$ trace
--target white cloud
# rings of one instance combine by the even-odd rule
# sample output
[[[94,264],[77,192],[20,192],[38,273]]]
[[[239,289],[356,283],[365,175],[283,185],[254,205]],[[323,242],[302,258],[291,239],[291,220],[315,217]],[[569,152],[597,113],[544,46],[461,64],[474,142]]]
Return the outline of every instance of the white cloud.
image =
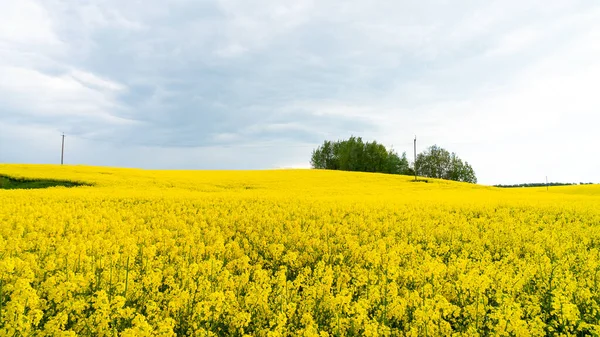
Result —
[[[92,74],[80,71],[65,75],[51,76],[35,70],[20,67],[2,66],[0,70],[0,101],[3,105],[8,106],[15,110],[13,114],[25,114],[43,117],[64,116],[75,116],[95,118],[105,122],[116,123],[126,123],[131,121],[115,116],[114,111],[121,108],[112,93],[105,90],[123,89],[120,85],[99,78]]]
[[[490,56],[504,56],[519,52],[525,49],[530,46],[538,39],[540,35],[539,31],[535,29],[530,27],[515,30],[506,35],[501,37],[499,42],[497,44],[489,53]]]
[[[88,71],[76,67],[72,64],[73,58],[70,51],[74,48],[59,33],[62,22],[56,22],[56,13],[51,13],[40,3],[29,0],[21,1],[5,1],[0,6],[0,43],[0,104],[3,108],[0,113],[0,118],[23,121],[29,118],[34,124],[40,122],[61,124],[63,129],[67,129],[69,125],[80,123],[84,117],[88,122],[104,124],[121,124],[132,122],[119,116],[126,108],[118,101],[118,95],[126,90],[125,86]]]
[[[99,77],[91,73],[79,70],[72,70],[69,75],[74,79],[86,86],[90,86],[99,90],[104,91],[121,91],[126,90],[124,86],[118,83],[105,79]]]
[[[37,48],[47,45],[56,45],[61,43],[58,38],[54,33],[53,22],[43,7],[31,0],[22,0],[18,1],[3,1],[1,5],[0,18],[0,46],[10,43],[18,46],[23,45],[33,45]]]

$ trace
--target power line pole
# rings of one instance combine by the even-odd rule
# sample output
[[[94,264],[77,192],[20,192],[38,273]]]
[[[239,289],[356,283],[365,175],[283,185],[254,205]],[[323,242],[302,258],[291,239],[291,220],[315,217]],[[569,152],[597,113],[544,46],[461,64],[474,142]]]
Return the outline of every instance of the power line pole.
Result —
[[[548,184],[548,178],[546,175],[546,182],[547,192],[549,187]]]
[[[62,140],[61,155],[61,165],[63,165],[64,161],[64,146],[65,136],[63,132],[62,136]]]
[[[416,149],[416,143],[417,139],[415,134],[414,143],[414,165],[415,181],[417,181],[417,165],[416,158],[417,160]]]

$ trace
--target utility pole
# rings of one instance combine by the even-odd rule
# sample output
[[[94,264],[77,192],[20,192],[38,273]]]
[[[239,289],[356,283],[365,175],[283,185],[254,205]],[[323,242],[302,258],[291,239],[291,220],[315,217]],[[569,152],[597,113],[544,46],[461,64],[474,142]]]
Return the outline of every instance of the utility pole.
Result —
[[[417,181],[417,164],[416,159],[417,161],[416,147],[416,143],[417,139],[415,134],[414,143],[414,165],[415,181]]]
[[[549,187],[548,182],[548,178],[546,175],[546,182],[547,192]]]
[[[64,146],[65,136],[63,132],[62,136],[62,140],[61,155],[61,165],[63,165],[64,161]]]

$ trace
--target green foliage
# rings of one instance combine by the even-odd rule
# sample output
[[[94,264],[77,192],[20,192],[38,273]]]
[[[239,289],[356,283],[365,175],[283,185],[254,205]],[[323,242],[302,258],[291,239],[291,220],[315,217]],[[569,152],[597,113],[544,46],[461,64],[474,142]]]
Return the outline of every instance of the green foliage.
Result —
[[[362,138],[353,136],[346,140],[338,141],[334,142],[330,141],[326,141],[320,146],[312,152],[311,161],[311,167],[319,169],[386,173],[395,174],[412,174],[405,153],[400,156],[392,149],[386,149],[383,145],[376,142],[363,142]]]
[[[37,189],[53,187],[59,186],[70,187],[80,186],[85,184],[70,181],[52,180],[34,179],[36,180],[28,179],[17,179],[5,176],[0,176],[0,189]]]
[[[455,153],[451,153],[444,149],[436,145],[434,145],[418,155],[416,161],[416,167],[418,175],[429,177],[463,182],[476,183],[477,181],[474,170],[467,162],[463,162]]]
[[[551,182],[549,183],[526,183],[507,185],[500,184],[496,185],[492,185],[495,187],[504,188],[511,188],[530,187],[536,187],[557,186],[565,186],[578,185],[575,183],[567,183],[555,182]],[[583,185],[585,184],[583,183],[579,183]],[[591,184],[593,183],[588,183]]]

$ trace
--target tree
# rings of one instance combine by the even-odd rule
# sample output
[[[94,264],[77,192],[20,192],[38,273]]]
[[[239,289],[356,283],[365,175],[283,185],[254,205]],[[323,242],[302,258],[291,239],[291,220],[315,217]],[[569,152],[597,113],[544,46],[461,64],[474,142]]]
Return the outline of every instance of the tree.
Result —
[[[455,153],[451,153],[444,149],[436,145],[434,145],[418,155],[416,161],[416,168],[419,175],[427,177],[473,183],[478,182],[474,171],[467,161],[463,162]]]
[[[400,157],[394,150],[390,149],[388,152],[388,158],[385,173],[398,174],[411,175],[412,171],[409,167],[409,163],[405,151]]]
[[[330,141],[326,141],[320,146],[312,152],[310,163],[313,168],[323,169],[353,171],[372,172],[399,174],[409,174],[410,172],[408,161],[404,152],[401,157],[392,149],[388,150],[383,145],[376,142],[363,142],[362,138],[352,136],[347,140],[343,140],[334,142]]]

